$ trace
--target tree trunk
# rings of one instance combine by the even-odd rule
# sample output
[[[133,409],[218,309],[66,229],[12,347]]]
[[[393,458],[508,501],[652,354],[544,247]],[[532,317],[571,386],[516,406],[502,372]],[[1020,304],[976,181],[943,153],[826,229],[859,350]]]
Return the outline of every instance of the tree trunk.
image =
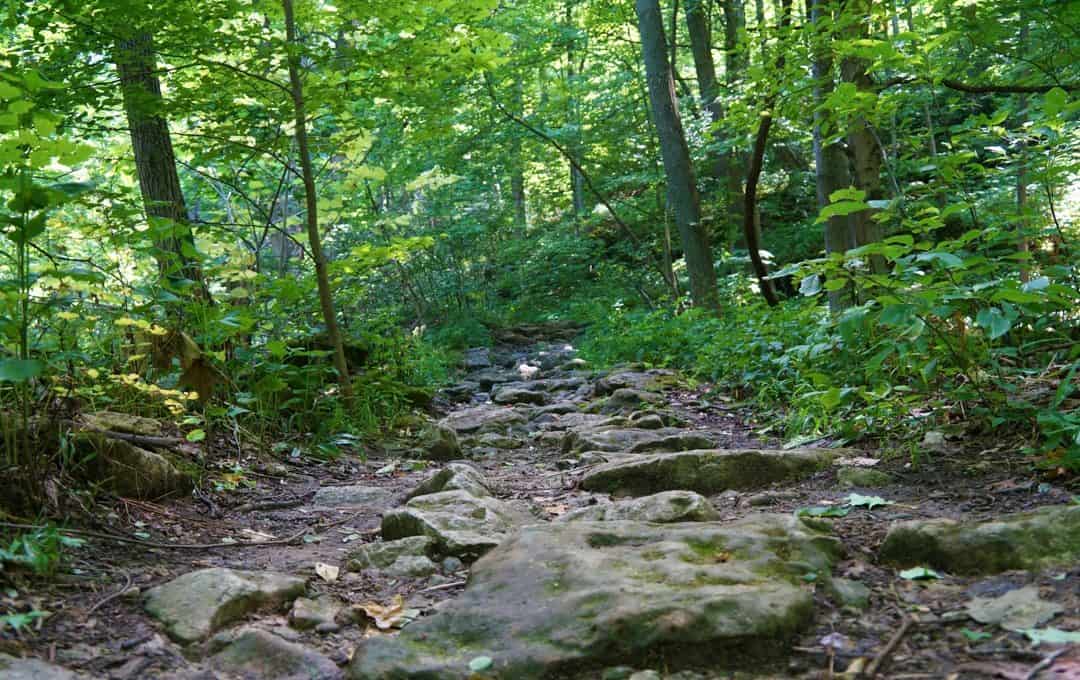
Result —
[[[176,284],[183,278],[193,283],[192,289],[195,297],[208,302],[210,298],[200,267],[191,255],[194,251],[194,239],[179,178],[168,123],[161,112],[163,101],[157,70],[152,38],[148,33],[140,33],[118,43],[115,58],[143,203],[153,237],[161,279]]]
[[[510,143],[510,177],[511,191],[514,213],[514,226],[515,238],[520,239],[526,237],[527,225],[527,219],[524,168],[524,159],[522,153],[522,140],[516,129],[512,129]],[[511,108],[515,115],[520,118],[524,117],[523,87],[520,79],[516,77],[511,90]]]
[[[854,185],[864,192],[867,202],[885,198],[881,177],[883,158],[876,136],[866,116],[858,115],[850,122],[847,138]],[[841,74],[844,81],[853,84],[860,93],[876,97],[876,88],[869,74],[867,60],[855,57],[846,57],[841,64]],[[869,209],[852,214],[852,221],[855,243],[859,246],[877,242],[882,239],[882,227],[872,218],[877,210]],[[851,32],[853,39],[869,38],[870,0],[851,0],[844,9],[855,14],[854,27]],[[871,256],[870,267],[874,273],[884,273],[888,270],[884,259],[879,256]]]
[[[667,182],[667,193],[681,239],[690,281],[691,296],[695,305],[715,311],[719,310],[719,303],[716,279],[707,229],[702,222],[699,194],[686,140],[675,97],[674,80],[668,63],[665,34],[658,0],[637,0],[636,6],[649,94],[660,144]]]
[[[287,40],[289,46],[288,59],[289,81],[295,116],[295,136],[301,168],[306,207],[306,223],[312,257],[315,267],[320,305],[326,326],[328,340],[334,351],[334,363],[344,399],[348,402],[352,400],[352,388],[341,335],[338,325],[328,277],[326,257],[322,249],[318,220],[316,187],[307,135],[305,105],[299,70],[300,62],[299,49],[300,45],[297,35],[292,0],[282,0]]]
[[[582,158],[581,148],[582,144],[580,104],[576,96],[576,48],[575,41],[572,37],[567,44],[567,86],[569,94],[567,104],[568,121],[573,130],[568,147],[579,166]],[[586,213],[584,177],[575,165],[571,164],[569,169],[572,198],[572,214],[576,219]],[[574,0],[566,0],[565,9],[565,18],[567,30],[572,30],[576,27],[573,17]]]
[[[706,0],[687,0],[685,10],[686,21],[692,56],[699,87],[699,93],[703,108],[707,110],[714,129],[719,123],[722,116],[721,104],[718,99],[719,90],[712,52],[711,34],[706,13]],[[722,182],[726,171],[723,154],[713,151],[709,163],[710,173],[715,180]]]
[[[822,127],[827,115],[821,108],[834,88],[831,23],[825,0],[811,0],[811,21],[815,28],[811,36],[813,60],[814,98],[815,105],[814,114],[813,139],[817,201],[820,210],[830,203],[829,197],[832,193],[851,184],[846,157],[840,144],[835,141],[825,142]],[[826,253],[842,253],[853,247],[851,226],[847,216],[832,216],[826,223],[824,229],[824,241]],[[830,311],[838,312],[850,304],[850,295],[842,291],[830,291],[828,296]]]
[[[725,81],[729,89],[734,88],[744,73],[747,65],[747,51],[744,44],[740,43],[739,36],[745,31],[745,10],[742,0],[723,0],[723,8],[725,20]],[[724,156],[724,172],[728,211],[729,215],[730,233],[735,234],[743,221],[742,213],[744,200],[743,173],[746,158],[744,153],[733,146]]]

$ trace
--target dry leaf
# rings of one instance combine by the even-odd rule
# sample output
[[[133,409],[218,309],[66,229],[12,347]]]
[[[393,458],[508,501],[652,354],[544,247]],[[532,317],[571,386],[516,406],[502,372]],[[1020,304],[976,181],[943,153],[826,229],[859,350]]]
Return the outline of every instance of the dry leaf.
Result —
[[[368,602],[358,606],[370,620],[374,621],[379,630],[386,630],[392,628],[400,628],[418,617],[421,612],[417,609],[405,609],[403,597],[399,594],[395,596],[389,605],[381,605],[375,602]]]
[[[564,515],[567,512],[568,508],[566,504],[560,504],[562,503],[548,506],[544,506],[544,511],[556,517]]]
[[[244,528],[241,532],[249,536],[252,543],[262,543],[271,540],[275,540],[277,536],[248,528]]]
[[[338,579],[340,572],[340,567],[320,562],[315,564],[315,570],[316,574],[329,583],[333,583]]]

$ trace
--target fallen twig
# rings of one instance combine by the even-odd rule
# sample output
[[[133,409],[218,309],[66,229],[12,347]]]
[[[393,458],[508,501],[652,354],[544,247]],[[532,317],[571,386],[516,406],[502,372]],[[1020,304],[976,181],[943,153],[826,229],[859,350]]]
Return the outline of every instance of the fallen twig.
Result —
[[[124,574],[126,582],[123,587],[102,599],[97,602],[86,611],[86,615],[88,616],[101,607],[110,602],[120,597],[129,590],[133,582],[130,574],[125,571]]]
[[[163,448],[172,449],[177,447],[185,441],[178,438],[141,435],[112,431],[84,428],[84,431],[96,432],[104,435],[109,438],[121,440],[140,446],[147,446],[155,448]]]
[[[1053,665],[1057,658],[1069,650],[1069,647],[1064,647],[1050,654],[1032,667],[1023,680],[1034,680],[1042,670],[1049,668]]]
[[[457,581],[431,586],[417,591],[417,593],[422,593],[436,591],[466,585],[467,581],[461,580],[463,581]]]
[[[245,513],[255,511],[271,510],[286,509],[301,506],[306,502],[302,499],[290,499],[288,500],[274,500],[258,502],[245,503],[234,508],[234,512]]]
[[[862,675],[867,678],[874,678],[877,674],[879,670],[892,654],[899,645],[902,640],[914,623],[914,619],[909,616],[905,616],[904,620],[900,627],[890,639],[881,651],[867,666]]]

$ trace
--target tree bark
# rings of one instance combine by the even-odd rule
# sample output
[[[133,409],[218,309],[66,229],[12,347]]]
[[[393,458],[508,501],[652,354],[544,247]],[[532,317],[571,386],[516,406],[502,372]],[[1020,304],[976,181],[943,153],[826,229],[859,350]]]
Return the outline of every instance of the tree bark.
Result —
[[[821,108],[834,88],[831,23],[824,21],[829,15],[826,5],[827,0],[811,0],[811,21],[816,30],[811,34],[813,59],[814,97],[815,106],[814,113],[813,142],[815,161],[815,178],[818,207],[822,209],[830,203],[830,195],[837,190],[848,187],[851,182],[844,150],[837,141],[825,141],[823,126],[826,121],[826,114]],[[842,253],[853,247],[851,226],[848,217],[839,215],[829,218],[824,227],[824,241],[826,253]],[[830,310],[835,313],[850,305],[850,296],[841,291],[829,291],[828,298]]]
[[[581,114],[580,105],[575,92],[577,72],[576,63],[577,58],[575,41],[572,37],[567,44],[567,88],[569,93],[567,102],[569,123],[574,129],[568,146],[577,165],[571,164],[569,169],[572,198],[572,213],[575,219],[586,213],[584,177],[578,168],[581,163],[582,153]],[[573,17],[574,0],[566,0],[565,9],[565,18],[567,30],[573,30],[576,26]]]
[[[847,136],[854,186],[863,191],[868,202],[885,198],[881,178],[883,155],[870,122],[862,115],[857,115],[850,123]],[[868,71],[869,66],[865,59],[848,57],[841,62],[841,75],[844,81],[853,84],[860,93],[877,97],[877,89]],[[855,243],[859,246],[877,242],[882,238],[882,228],[873,218],[876,210],[868,209],[851,214]],[[849,0],[844,10],[855,15],[851,37],[857,39],[869,37],[870,0]],[[884,273],[888,270],[884,259],[873,255],[870,259],[870,269],[875,273]]]
[[[516,130],[511,130],[510,149],[510,179],[514,216],[514,227],[515,237],[519,239],[526,237],[527,225],[527,219],[524,168],[524,159],[522,153],[522,139]],[[516,116],[520,118],[524,116],[523,87],[520,79],[515,78],[511,91],[511,109]]]
[[[668,200],[672,207],[680,236],[690,281],[690,292],[695,305],[714,311],[720,310],[716,279],[708,233],[702,221],[700,202],[695,176],[675,96],[674,81],[668,62],[665,33],[658,0],[637,0],[636,6],[650,100],[659,139],[667,183]]]
[[[318,220],[316,185],[307,135],[305,103],[299,69],[300,64],[299,49],[300,45],[297,35],[292,0],[282,0],[288,47],[288,71],[295,116],[295,136],[300,163],[305,196],[306,214],[306,223],[311,253],[315,268],[320,305],[327,331],[327,337],[334,351],[334,363],[343,397],[348,403],[352,398],[352,387],[328,277],[326,257],[322,248]]]
[[[161,112],[163,100],[152,39],[149,33],[139,33],[118,43],[114,60],[117,68],[142,198],[153,237],[161,280],[176,283],[182,278],[192,282],[194,297],[210,302],[210,296],[199,265],[184,251],[194,252],[194,239],[177,170],[175,156],[167,121]]]
[[[718,99],[719,90],[712,50],[711,34],[706,13],[706,0],[686,0],[685,15],[690,46],[699,88],[699,93],[703,108],[708,111],[711,122],[714,128],[719,124],[722,116],[721,104]],[[723,181],[725,170],[724,155],[715,151],[710,156],[709,166],[712,177],[718,181]]]
[[[744,44],[740,43],[739,37],[745,28],[745,10],[742,0],[723,0],[723,8],[725,20],[725,81],[728,88],[734,88],[744,73],[747,65],[747,51]],[[724,155],[724,173],[729,219],[729,223],[735,227],[730,230],[732,234],[736,233],[743,220],[743,208],[744,194],[742,169],[745,165],[745,154],[733,145]]]

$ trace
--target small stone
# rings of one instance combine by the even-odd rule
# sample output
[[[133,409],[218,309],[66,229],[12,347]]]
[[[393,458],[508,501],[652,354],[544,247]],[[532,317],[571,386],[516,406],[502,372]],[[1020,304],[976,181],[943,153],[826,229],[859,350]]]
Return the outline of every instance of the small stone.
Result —
[[[847,488],[875,488],[889,485],[894,481],[891,475],[885,472],[865,467],[842,467],[837,470],[838,485]]]
[[[427,557],[435,553],[436,547],[436,541],[428,536],[411,536],[402,539],[369,543],[358,546],[348,553],[346,565],[350,571],[359,571],[365,569],[386,569],[395,563],[399,558],[407,556],[422,556]]]
[[[464,563],[456,557],[451,556],[444,559],[441,564],[442,571],[447,574],[450,574],[458,572],[465,568]]]
[[[327,596],[316,598],[298,598],[294,602],[289,618],[292,626],[298,629],[304,629],[317,628],[320,624],[334,621],[342,606]]]
[[[341,630],[341,626],[331,620],[320,624],[315,627],[315,631],[320,634],[324,635],[338,632]]]
[[[550,396],[545,392],[519,388],[508,386],[503,386],[494,392],[492,396],[492,401],[497,404],[525,404],[542,405],[547,404],[550,400]]]
[[[384,571],[389,575],[395,577],[421,578],[429,576],[436,573],[438,569],[437,565],[430,559],[424,556],[401,556]]]
[[[217,671],[236,675],[245,678],[273,678],[277,680],[339,680],[342,676],[342,671],[332,660],[313,650],[258,629],[246,629],[240,633],[232,643],[207,660],[207,665]]]
[[[481,472],[475,467],[466,463],[450,463],[429,477],[408,495],[408,499],[445,491],[461,490],[478,497],[490,495],[486,480]]]

